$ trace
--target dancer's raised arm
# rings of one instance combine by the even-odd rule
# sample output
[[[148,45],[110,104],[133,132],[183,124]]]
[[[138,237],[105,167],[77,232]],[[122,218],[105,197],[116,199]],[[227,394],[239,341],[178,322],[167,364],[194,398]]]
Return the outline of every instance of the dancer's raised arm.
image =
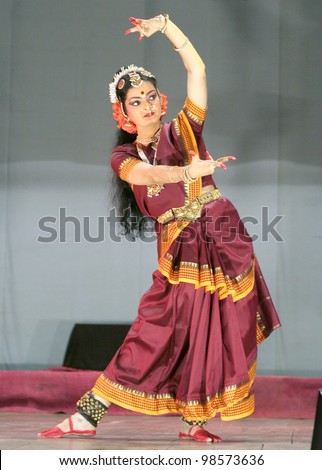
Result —
[[[207,109],[207,88],[205,64],[187,36],[171,20],[167,15],[159,15],[149,19],[143,19],[130,17],[129,20],[135,26],[125,31],[125,34],[139,33],[139,41],[145,37],[149,37],[158,32],[163,33],[171,42],[176,52],[180,55],[187,72],[187,95],[192,101],[203,109]]]

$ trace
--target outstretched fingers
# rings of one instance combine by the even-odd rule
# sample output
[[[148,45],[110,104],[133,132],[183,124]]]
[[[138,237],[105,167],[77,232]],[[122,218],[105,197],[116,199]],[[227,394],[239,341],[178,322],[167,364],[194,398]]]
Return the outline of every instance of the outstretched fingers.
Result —
[[[123,34],[127,35],[138,32],[139,34],[138,40],[140,41],[143,39],[144,35],[142,25],[142,20],[138,18],[130,17],[129,16],[129,21],[135,26],[131,28],[126,30]]]
[[[138,40],[141,41],[145,37],[149,37],[153,34],[158,30],[159,30],[157,26],[151,20],[143,20],[138,18],[130,17],[129,16],[129,21],[135,26],[125,31],[124,34],[127,35],[133,33],[138,32],[139,34]]]
[[[142,19],[137,18],[133,17],[130,17],[128,18],[131,23],[135,25],[138,25],[142,23]]]
[[[212,157],[208,151],[207,150],[206,155],[207,159],[212,161],[215,167],[219,167],[225,169],[227,169],[227,167],[224,163],[228,161],[235,160],[236,160],[236,157],[234,156],[226,156],[220,157],[215,160]]]

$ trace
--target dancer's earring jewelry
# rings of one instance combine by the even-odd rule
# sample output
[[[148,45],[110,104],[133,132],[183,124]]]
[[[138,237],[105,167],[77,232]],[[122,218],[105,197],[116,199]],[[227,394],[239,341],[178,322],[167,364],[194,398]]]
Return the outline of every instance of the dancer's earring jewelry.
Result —
[[[128,116],[125,116],[126,120],[126,123],[123,125],[126,127],[131,127],[131,125],[132,125]]]
[[[132,122],[131,124],[130,119],[124,111],[123,107],[123,103],[121,101],[121,110],[122,114],[126,120],[126,123],[123,125],[126,127],[130,127],[132,126]]]

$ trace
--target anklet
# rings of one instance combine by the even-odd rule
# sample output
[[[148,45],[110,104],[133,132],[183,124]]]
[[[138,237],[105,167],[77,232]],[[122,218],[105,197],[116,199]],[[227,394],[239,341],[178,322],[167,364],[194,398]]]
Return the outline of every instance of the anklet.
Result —
[[[183,416],[179,419],[185,423],[189,425],[189,426],[198,425],[202,427],[206,425],[208,421],[206,420],[196,420],[190,421],[186,420]]]
[[[77,411],[91,424],[96,428],[105,413],[109,407],[106,406],[100,401],[95,398],[91,392],[88,392],[80,398],[77,403]]]

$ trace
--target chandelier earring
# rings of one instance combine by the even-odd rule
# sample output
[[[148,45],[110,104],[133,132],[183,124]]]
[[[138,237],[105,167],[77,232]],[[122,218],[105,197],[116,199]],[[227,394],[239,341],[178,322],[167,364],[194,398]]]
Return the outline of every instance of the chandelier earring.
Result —
[[[131,134],[137,134],[137,129],[136,125],[132,122],[128,116],[126,116],[125,121],[125,122],[121,127],[122,129]]]
[[[130,119],[126,113],[124,111],[123,104],[122,102],[120,103],[121,107],[121,112],[125,119],[125,123],[122,125],[122,129],[129,133],[133,134],[137,134],[137,130],[136,126]]]

